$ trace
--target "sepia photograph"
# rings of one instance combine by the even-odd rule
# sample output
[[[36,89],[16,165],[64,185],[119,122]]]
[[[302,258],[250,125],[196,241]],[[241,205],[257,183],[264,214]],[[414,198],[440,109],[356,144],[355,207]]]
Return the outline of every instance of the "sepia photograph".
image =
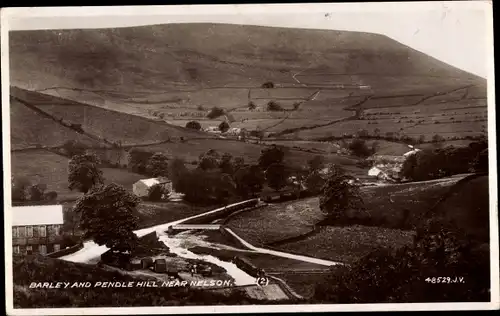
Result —
[[[251,312],[494,309],[499,308],[498,224],[492,2],[486,1],[423,2],[91,7],[1,8],[3,164],[7,310],[10,315],[126,314]]]

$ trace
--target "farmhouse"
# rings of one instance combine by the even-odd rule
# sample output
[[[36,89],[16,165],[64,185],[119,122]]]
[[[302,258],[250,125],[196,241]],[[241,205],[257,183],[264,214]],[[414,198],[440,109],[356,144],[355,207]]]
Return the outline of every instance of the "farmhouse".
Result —
[[[210,133],[221,133],[221,132],[218,126],[210,126],[206,128],[205,127],[204,131]]]
[[[63,223],[63,210],[62,205],[44,205],[40,206],[23,206],[13,207],[12,232],[13,252],[16,254],[26,254],[39,253],[43,255],[60,250],[60,245],[62,240],[61,231]]]
[[[375,155],[367,159],[373,163],[372,168],[368,172],[368,176],[375,177],[381,180],[396,182],[400,181],[402,178],[401,172],[403,164],[409,157],[415,154],[421,150],[416,148],[410,145],[409,148],[412,149],[401,156]]]
[[[157,184],[160,184],[170,192],[172,192],[172,182],[168,178],[158,178],[142,179],[133,184],[133,193],[139,197],[144,197],[148,196],[149,190],[151,187]]]

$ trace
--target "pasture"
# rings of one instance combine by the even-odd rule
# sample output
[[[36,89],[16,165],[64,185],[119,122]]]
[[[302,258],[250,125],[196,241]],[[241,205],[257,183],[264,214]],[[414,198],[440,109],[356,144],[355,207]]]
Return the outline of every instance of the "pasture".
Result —
[[[59,200],[66,200],[77,199],[82,193],[69,191],[67,182],[68,174],[68,165],[69,159],[65,157],[46,150],[30,150],[19,152],[11,152],[11,165],[13,177],[25,177],[34,183],[43,183],[47,185],[47,191],[57,191]],[[108,168],[101,168],[104,174],[105,183],[109,183],[113,182],[123,186],[131,191],[132,184],[145,177],[122,169]]]
[[[320,231],[302,240],[289,243],[285,243],[275,247],[281,251],[294,253],[305,254],[318,258],[341,262],[351,264],[355,262],[371,252],[391,247],[396,248],[411,244],[413,241],[414,232],[388,228],[355,225],[351,226],[328,226],[322,227]]]

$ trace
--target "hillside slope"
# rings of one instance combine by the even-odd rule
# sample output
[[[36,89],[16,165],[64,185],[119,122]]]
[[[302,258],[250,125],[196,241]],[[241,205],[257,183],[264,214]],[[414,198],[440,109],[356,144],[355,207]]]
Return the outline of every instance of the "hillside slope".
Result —
[[[364,128],[371,133],[397,133],[418,137],[422,135],[429,140],[435,134],[456,137],[475,136],[486,129],[486,80],[455,68],[382,35],[359,32],[297,29],[221,24],[167,24],[124,28],[68,30],[15,31],[10,33],[11,85],[127,113],[148,117],[156,117],[174,125],[184,126],[189,120],[198,119],[203,127],[214,126],[224,119],[208,120],[206,116],[210,108],[216,106],[227,109],[231,126],[277,133],[283,136],[310,139],[353,133]],[[268,101],[278,101],[283,111],[266,111]],[[261,85],[269,81],[274,82],[274,89],[262,89]],[[363,117],[351,117],[358,108]],[[256,109],[248,109],[251,101]]]

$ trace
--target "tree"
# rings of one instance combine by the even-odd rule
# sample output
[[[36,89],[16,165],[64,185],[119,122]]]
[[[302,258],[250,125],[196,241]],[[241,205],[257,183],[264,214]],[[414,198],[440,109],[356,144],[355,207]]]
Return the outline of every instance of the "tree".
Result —
[[[27,190],[31,183],[26,177],[13,177],[11,184],[11,188],[12,200],[15,201],[25,201],[27,198]]]
[[[235,157],[233,167],[234,171],[236,171],[244,167],[245,163],[244,158],[242,157]]]
[[[188,169],[186,168],[185,163],[182,159],[178,158],[176,158],[172,160],[172,161],[169,165],[169,178],[172,182],[173,189],[178,192],[183,192],[184,190],[183,186],[185,185],[186,181],[185,182],[185,177],[188,173]]]
[[[148,175],[152,176],[153,177],[167,177],[168,175],[169,170],[168,165],[168,157],[161,153],[156,153],[150,157],[147,163],[146,168]]]
[[[271,146],[271,147],[263,149],[259,158],[259,166],[264,170],[266,170],[270,165],[275,163],[279,164],[283,163],[284,157],[285,154],[283,149],[275,145]]]
[[[266,179],[269,186],[270,187],[276,191],[278,191],[285,187],[287,182],[287,173],[284,164],[280,163],[272,163],[267,169],[265,173]]]
[[[29,187],[29,193],[31,202],[32,201],[40,201],[44,200],[44,193],[47,188],[48,187],[44,184],[34,184]]]
[[[224,121],[220,123],[218,127],[219,127],[219,130],[223,133],[225,133],[228,129],[229,131],[230,126],[229,125],[226,121]]]
[[[368,147],[365,140],[358,138],[353,139],[348,145],[348,149],[355,155],[359,157],[365,158],[373,154],[374,153],[374,149]]]
[[[261,87],[265,89],[272,88],[274,88],[274,83],[270,81],[266,81],[268,82],[263,83]]]
[[[113,183],[106,185],[100,185],[92,187],[87,193],[78,200],[73,210],[80,215],[80,227],[84,232],[83,239],[92,239],[97,245],[104,245],[114,251],[118,251],[123,252],[132,250],[136,244],[138,239],[134,232],[138,227],[138,218],[136,208],[140,201],[138,197],[130,193],[125,188]]]
[[[133,172],[145,175],[147,174],[147,165],[148,161],[151,157],[153,154],[152,152],[146,151],[136,148],[132,148],[129,152],[128,154],[129,158],[129,167]]]
[[[425,143],[426,139],[425,135],[420,135],[417,141],[418,144],[422,144]]]
[[[442,141],[443,143],[444,139],[441,135],[435,134],[432,138],[432,142],[435,146],[436,147],[441,147],[443,146]]]
[[[201,155],[200,154],[198,168],[202,169],[203,170],[209,170],[218,168],[220,165],[221,158],[218,152],[212,149],[211,149],[205,153]]]
[[[323,187],[326,182],[319,172],[315,171],[309,174],[306,179],[306,184],[307,190],[313,194],[317,194],[320,193]]]
[[[479,152],[474,159],[471,164],[473,171],[478,172],[487,172],[489,168],[488,165],[488,148],[486,148]]]
[[[263,174],[260,168],[256,164],[251,166],[243,167],[237,170],[234,175],[234,179],[237,193],[241,196],[246,198],[247,197],[254,196],[262,190],[265,179]]]
[[[293,108],[296,112],[299,108],[301,104],[300,102],[294,102],[293,107]]]
[[[55,201],[57,199],[58,195],[56,191],[50,191],[46,193],[45,192],[44,198],[45,200],[50,201]]]
[[[83,155],[86,151],[88,148],[86,145],[78,141],[74,140],[68,140],[61,146],[68,157],[72,157],[76,155]]]
[[[225,112],[224,109],[222,109],[218,107],[213,107],[207,115],[207,118],[212,119],[214,119],[219,117],[223,115],[224,115]]]
[[[228,153],[224,153],[220,161],[219,168],[220,168],[222,173],[223,173],[231,175],[234,173],[234,166],[232,160],[232,155]]]
[[[99,158],[94,154],[75,155],[69,162],[68,187],[71,191],[72,190],[76,189],[81,192],[84,193],[88,192],[93,186],[101,184],[104,182],[103,173],[98,167],[100,163]]]
[[[170,193],[167,188],[160,184],[156,184],[152,186],[151,186],[148,191],[148,200],[151,201],[161,201],[166,196]]]
[[[248,108],[249,110],[253,110],[256,109],[256,104],[252,101],[251,100],[248,104]]]
[[[272,100],[267,103],[267,110],[270,111],[283,111],[283,109],[281,105],[275,101],[273,100]]]
[[[363,201],[360,192],[359,187],[352,183],[356,178],[346,174],[344,170],[334,165],[329,168],[328,177],[322,191],[322,195],[320,198],[320,209],[334,220],[342,218],[349,209],[355,209],[363,207]]]
[[[199,122],[195,121],[191,121],[186,124],[186,128],[197,130],[201,130],[201,124]]]
[[[324,162],[324,157],[319,155],[317,155],[308,161],[309,171],[311,173],[322,169],[324,168],[325,160]]]

